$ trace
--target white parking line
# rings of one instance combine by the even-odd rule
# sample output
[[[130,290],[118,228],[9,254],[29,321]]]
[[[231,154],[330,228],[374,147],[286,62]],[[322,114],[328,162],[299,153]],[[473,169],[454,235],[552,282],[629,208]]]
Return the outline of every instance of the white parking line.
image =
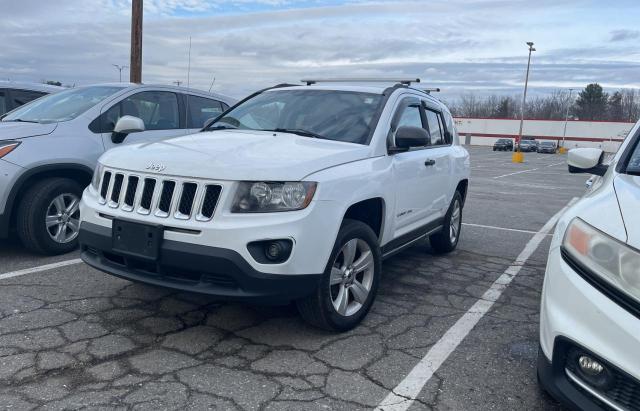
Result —
[[[494,226],[485,225],[469,223],[462,223],[462,224],[467,226],[483,228],[499,230],[515,232],[531,234],[537,234],[537,232],[529,230],[517,229],[509,228]],[[552,234],[548,234],[546,235],[550,235]]]
[[[497,179],[509,176],[515,175],[532,171],[538,170],[538,168],[536,168],[532,169],[525,170],[519,171],[494,177],[492,178]]]
[[[62,267],[68,266],[80,263],[83,261],[79,258],[44,265],[25,269],[0,274],[0,280],[16,277],[28,274],[40,272]]]
[[[557,165],[564,164],[567,162],[563,161],[561,162],[560,162],[548,165],[545,167],[552,167]]]
[[[405,411],[410,407],[428,381],[450,355],[481,319],[491,308],[537,248],[546,236],[554,227],[558,219],[570,205],[577,201],[577,197],[570,201],[567,205],[550,219],[529,241],[516,259],[469,310],[449,329],[410,372],[388,395],[375,410],[380,411]]]

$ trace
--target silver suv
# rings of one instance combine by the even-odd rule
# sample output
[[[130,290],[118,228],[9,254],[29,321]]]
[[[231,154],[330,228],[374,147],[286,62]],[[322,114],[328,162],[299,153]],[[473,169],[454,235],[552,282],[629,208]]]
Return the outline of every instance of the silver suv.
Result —
[[[202,128],[206,121],[216,117],[235,102],[229,97],[177,87],[115,83],[75,88],[41,98],[12,111],[3,117],[0,123],[0,238],[6,237],[14,228],[25,246],[34,251],[47,254],[67,253],[76,247],[79,225],[79,203],[82,191],[90,182],[98,157],[107,150],[122,143],[148,142],[192,133]],[[128,136],[133,127],[137,132]]]

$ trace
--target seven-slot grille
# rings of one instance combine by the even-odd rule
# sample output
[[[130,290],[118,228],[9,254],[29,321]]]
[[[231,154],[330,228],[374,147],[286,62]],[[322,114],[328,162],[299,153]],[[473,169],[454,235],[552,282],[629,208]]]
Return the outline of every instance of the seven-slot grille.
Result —
[[[222,188],[219,184],[192,181],[175,178],[160,178],[153,176],[146,176],[130,175],[124,172],[106,170],[102,176],[99,188],[99,202],[111,208],[147,215],[151,214],[163,218],[171,217],[182,220],[187,220],[194,218],[199,221],[207,221],[212,219]]]

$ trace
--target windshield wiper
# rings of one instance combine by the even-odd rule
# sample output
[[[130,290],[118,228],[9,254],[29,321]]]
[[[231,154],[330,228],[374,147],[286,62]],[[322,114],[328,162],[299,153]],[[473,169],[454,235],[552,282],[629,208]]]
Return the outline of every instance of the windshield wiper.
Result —
[[[239,127],[227,126],[223,125],[219,125],[219,126],[212,127],[208,127],[208,128],[203,131],[223,130],[228,129],[234,130],[232,129],[236,129]]]
[[[278,128],[271,130],[263,130],[266,131],[281,132],[286,133],[290,133],[306,137],[317,138],[322,139],[326,139],[325,137],[321,135],[308,130],[300,129]]]
[[[40,122],[31,120],[17,119],[12,119],[10,120],[2,120],[5,122],[17,122],[34,123],[38,123]]]

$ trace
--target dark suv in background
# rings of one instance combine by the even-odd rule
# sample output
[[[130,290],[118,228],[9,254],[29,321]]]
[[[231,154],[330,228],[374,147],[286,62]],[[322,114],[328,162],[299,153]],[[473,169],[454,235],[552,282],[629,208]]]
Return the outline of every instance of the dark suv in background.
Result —
[[[58,92],[64,90],[64,88],[56,86],[44,84],[0,81],[0,116],[31,101],[46,95]]]
[[[496,141],[493,146],[493,151],[513,151],[514,146],[513,141],[514,140],[503,138],[501,138]]]
[[[521,152],[536,152],[538,146],[536,141],[532,139],[522,139],[519,144],[519,148]]]

